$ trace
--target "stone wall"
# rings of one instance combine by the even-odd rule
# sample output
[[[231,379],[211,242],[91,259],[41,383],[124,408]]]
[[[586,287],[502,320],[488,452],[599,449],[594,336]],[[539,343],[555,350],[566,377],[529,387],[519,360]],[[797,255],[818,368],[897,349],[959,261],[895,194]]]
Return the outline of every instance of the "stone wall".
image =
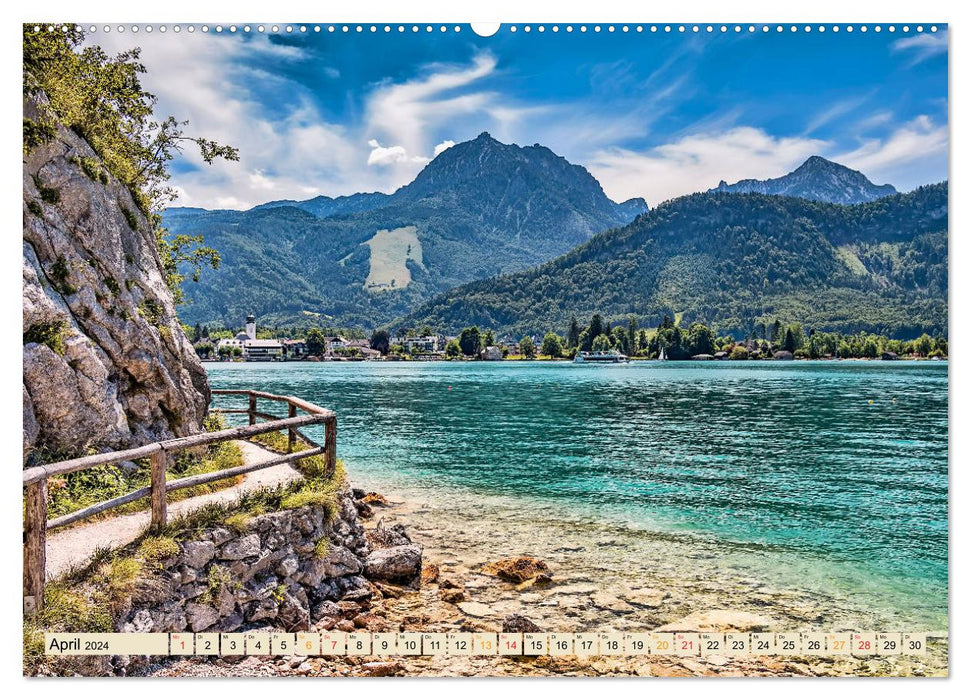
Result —
[[[122,448],[198,431],[211,397],[205,372],[177,319],[151,225],[123,185],[107,173],[93,149],[76,134],[57,125],[54,138],[34,148],[23,160],[23,445],[26,459],[35,448],[57,455],[82,453],[86,449]],[[24,119],[49,120],[42,95],[24,102]]]
[[[231,631],[262,628],[290,631],[338,629],[354,630],[354,619],[369,608],[372,596],[380,595],[378,586],[388,583],[418,586],[421,569],[421,546],[400,538],[391,546],[370,544],[358,517],[358,506],[348,487],[340,492],[338,514],[329,522],[323,506],[312,506],[254,516],[238,531],[222,526],[208,528],[179,543],[180,553],[160,563],[160,568],[139,582],[126,611],[118,618],[117,629],[124,632]]]

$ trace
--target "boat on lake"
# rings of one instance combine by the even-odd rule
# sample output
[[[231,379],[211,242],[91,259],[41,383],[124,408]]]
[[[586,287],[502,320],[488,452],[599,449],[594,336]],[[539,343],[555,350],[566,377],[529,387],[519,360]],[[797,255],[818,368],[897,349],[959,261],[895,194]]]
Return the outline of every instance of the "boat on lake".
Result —
[[[594,351],[592,352],[582,351],[577,354],[574,359],[574,363],[585,363],[608,364],[629,363],[629,357],[615,350],[608,350],[606,351]]]

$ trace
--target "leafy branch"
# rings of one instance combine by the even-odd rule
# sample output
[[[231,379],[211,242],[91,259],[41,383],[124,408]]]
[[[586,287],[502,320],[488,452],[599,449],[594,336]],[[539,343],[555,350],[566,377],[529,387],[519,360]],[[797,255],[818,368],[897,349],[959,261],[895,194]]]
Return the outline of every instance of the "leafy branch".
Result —
[[[203,244],[202,236],[179,236],[169,239],[161,226],[159,212],[176,197],[176,191],[169,184],[169,163],[189,144],[194,144],[205,162],[210,165],[218,159],[239,161],[237,148],[185,133],[187,123],[170,116],[159,121],[152,118],[158,99],[141,87],[140,76],[147,71],[140,61],[140,49],[134,48],[111,58],[97,45],[79,49],[85,38],[84,30],[76,25],[67,25],[60,31],[34,31],[33,25],[23,25],[23,68],[25,97],[45,95],[49,109],[61,124],[84,138],[98,154],[108,172],[128,189],[137,205],[153,226],[168,282],[177,303],[184,300],[180,284],[188,277],[197,281],[203,266],[218,267],[219,253]],[[24,119],[25,153],[52,135],[42,122],[34,123]],[[188,275],[179,272],[180,266],[188,266]]]

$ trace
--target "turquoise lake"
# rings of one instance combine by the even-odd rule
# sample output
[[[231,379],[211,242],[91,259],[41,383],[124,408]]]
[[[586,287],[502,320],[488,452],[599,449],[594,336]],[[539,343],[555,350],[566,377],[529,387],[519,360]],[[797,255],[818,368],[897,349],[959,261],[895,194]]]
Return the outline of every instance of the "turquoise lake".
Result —
[[[526,513],[535,502],[554,504],[562,510],[657,532],[676,533],[755,551],[814,560],[859,588],[846,594],[867,596],[867,581],[893,597],[879,603],[913,607],[928,624],[946,624],[948,555],[947,362],[644,362],[594,367],[550,362],[446,363],[215,363],[206,365],[213,388],[250,388],[298,396],[337,411],[339,426],[338,452],[352,473],[367,473],[372,479],[447,492],[451,489],[521,499]],[[215,406],[227,406],[233,399],[217,396]]]

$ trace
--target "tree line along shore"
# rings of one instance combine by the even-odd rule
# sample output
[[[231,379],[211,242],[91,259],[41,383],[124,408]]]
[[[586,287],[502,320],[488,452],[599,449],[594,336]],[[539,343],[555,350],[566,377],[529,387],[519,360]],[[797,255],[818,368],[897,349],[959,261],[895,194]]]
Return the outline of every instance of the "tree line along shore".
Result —
[[[284,351],[277,360],[570,360],[580,352],[614,351],[638,360],[666,360],[865,359],[945,359],[948,355],[948,340],[942,335],[933,337],[925,333],[914,339],[901,339],[863,331],[853,334],[806,328],[801,323],[759,322],[745,338],[719,334],[701,321],[684,326],[667,315],[656,328],[640,328],[634,315],[621,323],[606,321],[601,314],[594,314],[586,326],[574,316],[563,334],[550,330],[543,334],[527,334],[517,338],[473,325],[462,329],[457,335],[445,335],[428,326],[420,328],[376,329],[369,335],[359,330],[312,328],[260,328],[258,338],[280,338]],[[243,348],[224,343],[235,336],[233,329],[213,329],[197,324],[185,329],[202,360],[243,361]]]

